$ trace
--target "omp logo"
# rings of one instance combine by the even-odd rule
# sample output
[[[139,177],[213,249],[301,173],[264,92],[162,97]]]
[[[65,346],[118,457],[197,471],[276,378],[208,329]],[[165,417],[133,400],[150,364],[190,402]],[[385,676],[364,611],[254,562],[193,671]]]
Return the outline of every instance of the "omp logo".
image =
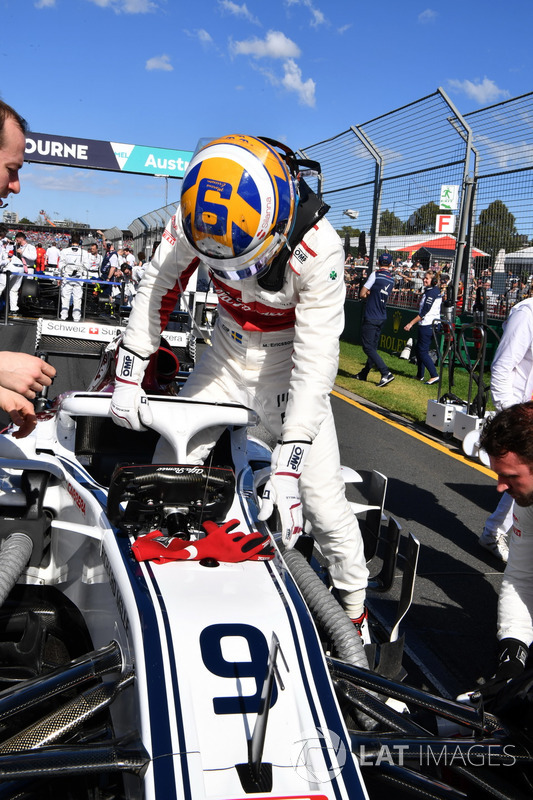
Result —
[[[292,449],[289,459],[288,465],[295,471],[299,470],[303,454],[303,448],[296,444]]]
[[[86,505],[84,500],[75,488],[69,483],[67,483],[67,490],[74,502],[84,516],[86,513]]]
[[[123,361],[121,374],[125,377],[131,377],[133,369],[133,359],[130,355],[126,354]]]
[[[299,247],[297,247],[293,252],[294,257],[301,263],[303,263],[307,260],[308,256],[307,255],[303,249]]]

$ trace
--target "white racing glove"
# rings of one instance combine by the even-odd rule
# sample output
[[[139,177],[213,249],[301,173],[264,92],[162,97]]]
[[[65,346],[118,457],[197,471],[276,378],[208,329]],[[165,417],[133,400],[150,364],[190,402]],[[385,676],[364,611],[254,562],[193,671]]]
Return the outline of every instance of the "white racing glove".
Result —
[[[121,346],[118,351],[116,368],[115,385],[110,408],[112,418],[117,425],[137,431],[142,431],[152,423],[152,415],[145,392],[141,387],[142,381],[149,359],[144,359],[132,352]]]
[[[264,490],[258,519],[264,521],[270,517],[276,504],[280,515],[282,540],[287,549],[292,549],[302,531],[303,525],[303,518],[298,481],[306,458],[311,447],[311,443],[302,441],[289,441],[277,445],[272,454],[272,461],[271,474]]]

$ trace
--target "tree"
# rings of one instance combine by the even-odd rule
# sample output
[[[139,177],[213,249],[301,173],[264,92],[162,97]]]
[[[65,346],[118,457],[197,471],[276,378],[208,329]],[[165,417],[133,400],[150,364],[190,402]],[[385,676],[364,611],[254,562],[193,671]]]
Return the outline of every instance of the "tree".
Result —
[[[409,234],[428,234],[435,233],[435,229],[436,217],[439,213],[439,208],[437,204],[433,202],[429,202],[413,212],[405,226],[405,232]]]
[[[512,252],[520,247],[521,237],[518,233],[515,223],[515,217],[501,200],[496,200],[480,213],[478,223],[474,226],[473,239],[474,246],[488,253],[494,258],[502,247],[507,252]]]
[[[345,253],[345,258],[349,254],[357,256],[357,248],[352,248],[350,245],[350,240],[355,238],[356,240],[360,234],[360,230],[351,226],[347,225],[339,229],[337,229],[337,233],[343,242]]]
[[[379,230],[380,236],[390,236],[403,234],[405,229],[405,223],[397,216],[392,212],[387,209],[380,214]]]
[[[346,235],[348,235],[352,238],[357,238],[360,233],[360,229],[351,226],[347,225],[337,230],[338,235],[344,240]]]
[[[32,221],[27,218],[28,217],[24,217],[19,220],[19,223],[24,224],[32,224]]]

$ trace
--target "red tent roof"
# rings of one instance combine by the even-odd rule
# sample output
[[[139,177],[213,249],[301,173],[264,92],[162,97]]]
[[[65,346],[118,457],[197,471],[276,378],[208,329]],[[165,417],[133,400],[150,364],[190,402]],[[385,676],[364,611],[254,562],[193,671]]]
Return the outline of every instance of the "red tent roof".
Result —
[[[450,235],[446,235],[441,237],[427,240],[407,247],[399,248],[397,249],[401,252],[406,252],[411,255],[421,248],[425,247],[429,249],[455,251],[457,242],[456,238]],[[473,257],[485,256],[489,255],[478,249],[473,247],[472,252]]]

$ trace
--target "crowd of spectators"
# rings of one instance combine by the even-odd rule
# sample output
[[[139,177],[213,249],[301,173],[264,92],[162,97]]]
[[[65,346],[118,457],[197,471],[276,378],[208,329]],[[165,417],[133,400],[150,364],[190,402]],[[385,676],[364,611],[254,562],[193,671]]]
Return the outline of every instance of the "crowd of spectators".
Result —
[[[417,308],[424,288],[423,280],[427,270],[419,260],[413,261],[410,256],[402,260],[399,256],[395,259],[391,268],[394,281],[390,304],[406,308]],[[370,271],[368,261],[368,257],[355,259],[349,254],[345,262],[345,280],[348,299],[358,299],[362,287]],[[430,267],[431,271],[437,275],[440,288],[444,296],[451,277],[451,265],[447,262],[434,262]]]
[[[125,241],[116,247],[111,241],[107,241],[101,231],[84,235],[80,255],[80,269],[63,270],[62,255],[70,251],[73,238],[71,233],[5,230],[0,243],[0,295],[5,303],[6,275],[24,270],[25,276],[38,275],[49,278],[56,277],[63,282],[70,278],[71,288],[80,288],[84,282],[88,284],[88,291],[100,293],[111,306],[130,306],[147,264],[146,255],[141,251],[134,253],[131,242]],[[61,316],[65,320],[69,314],[79,320],[81,299],[74,302],[69,296],[70,312],[63,297]],[[20,286],[10,279],[9,306],[11,312],[18,312],[18,297]],[[22,236],[27,243],[26,254],[19,270],[17,244]],[[113,254],[112,269],[108,266],[109,254]]]
[[[526,279],[511,275],[507,277],[503,291],[498,292],[493,287],[489,270],[484,274],[472,281],[469,296],[468,310],[477,310],[486,307],[487,314],[492,317],[507,318],[511,308],[522,300],[533,297],[533,275],[529,275]]]
[[[472,266],[469,276],[467,294],[463,280],[459,281],[456,303],[456,313],[485,307],[489,316],[506,318],[511,308],[520,301],[533,296],[533,275],[520,277],[512,275],[507,276],[503,290],[498,292],[493,289],[493,276],[491,270],[486,268],[477,273]],[[427,269],[438,276],[438,284],[444,298],[453,278],[453,266],[448,260],[434,261],[424,267],[420,261],[410,257],[404,258],[397,256],[394,261],[391,270],[393,274],[394,284],[389,304],[403,308],[414,309],[418,307],[423,291],[423,280]],[[359,299],[360,291],[370,272],[368,257],[355,259],[350,253],[346,258],[344,271],[347,299]]]
[[[28,242],[34,246],[41,244],[43,247],[48,248],[54,244],[61,249],[70,245],[70,233],[62,232],[57,232],[30,230],[26,230],[25,234]],[[6,231],[7,237],[14,237],[18,231],[18,229],[11,228]]]

